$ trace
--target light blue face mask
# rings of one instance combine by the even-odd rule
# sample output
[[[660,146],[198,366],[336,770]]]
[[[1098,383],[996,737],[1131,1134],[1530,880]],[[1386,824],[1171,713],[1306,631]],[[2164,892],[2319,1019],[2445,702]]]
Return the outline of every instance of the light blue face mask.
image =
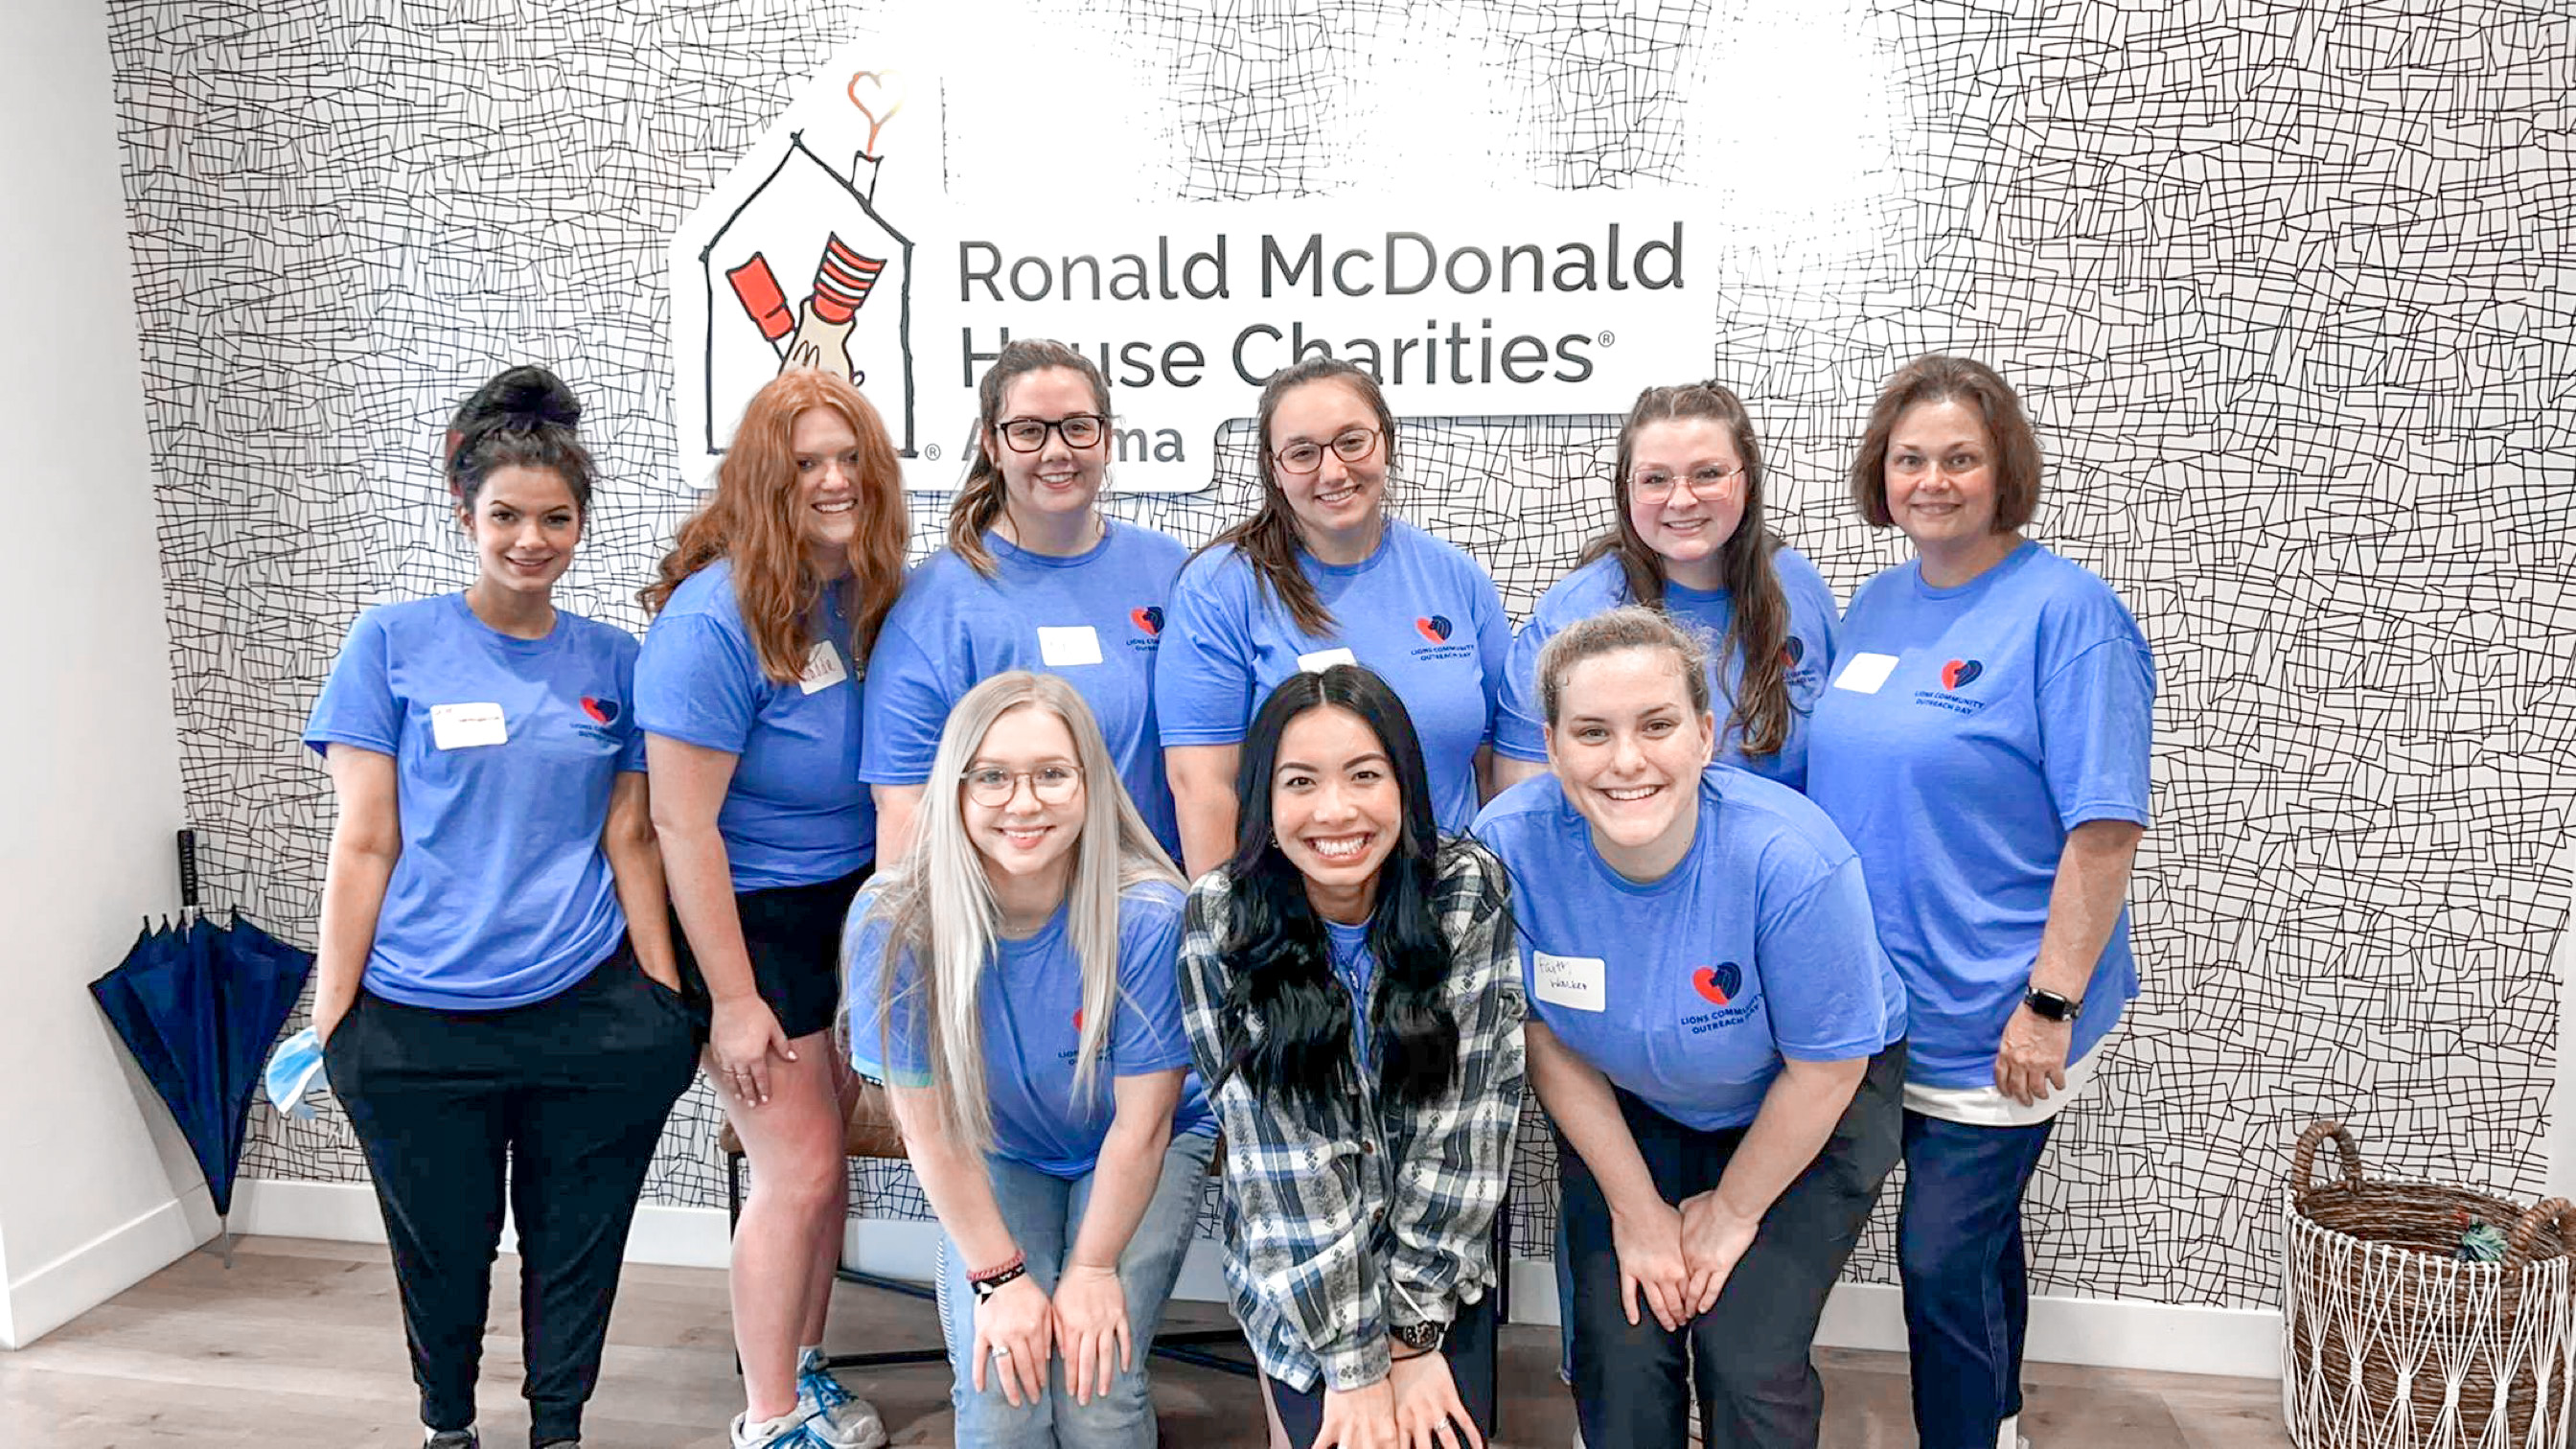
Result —
[[[321,1047],[315,1030],[309,1026],[285,1038],[272,1053],[263,1076],[267,1095],[280,1113],[296,1120],[315,1120],[319,1102],[330,1093]]]

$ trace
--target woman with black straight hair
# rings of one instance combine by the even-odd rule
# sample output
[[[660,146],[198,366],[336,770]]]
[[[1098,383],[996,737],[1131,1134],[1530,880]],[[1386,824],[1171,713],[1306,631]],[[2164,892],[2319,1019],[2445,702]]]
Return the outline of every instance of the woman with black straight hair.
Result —
[[[1258,712],[1242,745],[1238,838],[1231,858],[1197,882],[1188,901],[1180,965],[1185,1024],[1222,1131],[1228,1214],[1227,1280],[1291,1441],[1299,1449],[1481,1445],[1494,1420],[1494,1261],[1487,1229],[1505,1189],[1524,1076],[1521,993],[1503,869],[1473,840],[1438,833],[1421,745],[1405,707],[1381,678],[1360,666],[1338,665],[1282,680]]]

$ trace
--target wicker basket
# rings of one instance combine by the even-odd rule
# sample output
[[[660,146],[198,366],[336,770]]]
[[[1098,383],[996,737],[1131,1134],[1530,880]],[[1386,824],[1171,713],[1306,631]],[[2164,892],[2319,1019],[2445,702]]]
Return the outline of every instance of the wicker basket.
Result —
[[[2576,1231],[2565,1199],[2550,1199],[2525,1212],[2498,1198],[2466,1190],[2367,1179],[2353,1137],[2337,1122],[2317,1122],[2298,1141],[2284,1222],[2283,1395],[2289,1433],[2299,1449],[2565,1449],[2569,1438],[2571,1376],[2576,1376],[2576,1331],[2571,1328],[2569,1239]],[[2462,1262],[2455,1257],[2465,1215],[2511,1229],[2502,1263]],[[2330,1137],[2340,1153],[2342,1178],[2323,1185],[2311,1181],[2316,1149]]]

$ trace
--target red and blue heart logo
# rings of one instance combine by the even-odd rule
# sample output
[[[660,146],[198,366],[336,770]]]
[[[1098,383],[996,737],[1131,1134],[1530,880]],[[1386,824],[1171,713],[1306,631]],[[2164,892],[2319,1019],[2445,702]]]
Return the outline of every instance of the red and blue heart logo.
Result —
[[[1724,1006],[1731,1002],[1742,986],[1741,968],[1734,962],[1721,962],[1714,966],[1699,968],[1692,976],[1693,986],[1701,996],[1715,1005]]]
[[[1944,665],[1941,672],[1941,678],[1945,690],[1954,692],[1977,679],[1983,673],[1981,662],[1971,659],[1952,659]]]
[[[621,707],[618,701],[585,696],[580,699],[581,708],[590,719],[601,725],[611,725],[620,717]]]
[[[1793,635],[1784,642],[1780,655],[1785,668],[1795,668],[1802,662],[1806,647],[1801,639]]]
[[[1158,636],[1164,621],[1164,610],[1159,606],[1145,606],[1131,610],[1130,619],[1138,629],[1149,636]]]
[[[1434,615],[1416,618],[1415,625],[1419,633],[1427,640],[1434,643],[1446,642],[1453,634],[1453,624],[1444,616]]]

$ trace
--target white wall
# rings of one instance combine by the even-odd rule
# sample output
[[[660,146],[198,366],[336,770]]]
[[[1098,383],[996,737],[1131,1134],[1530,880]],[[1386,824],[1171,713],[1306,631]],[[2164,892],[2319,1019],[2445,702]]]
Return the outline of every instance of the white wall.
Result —
[[[0,501],[12,546],[0,586],[0,671],[9,699],[0,716],[0,1014],[0,1348],[29,1342],[174,1258],[212,1229],[204,1189],[157,1100],[137,1101],[138,1077],[86,991],[86,982],[120,958],[143,914],[177,902],[170,834],[182,823],[176,737],[107,34],[102,0],[17,0],[0,54],[0,190],[11,216],[0,232],[0,436],[8,445]]]

